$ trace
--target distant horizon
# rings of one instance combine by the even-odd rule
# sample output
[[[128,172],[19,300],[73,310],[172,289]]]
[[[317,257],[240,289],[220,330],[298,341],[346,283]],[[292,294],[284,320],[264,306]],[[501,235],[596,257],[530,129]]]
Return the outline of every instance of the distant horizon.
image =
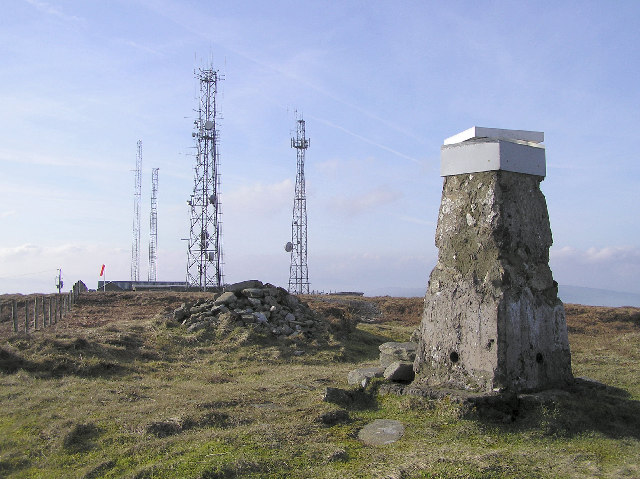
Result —
[[[627,291],[621,291],[570,285],[559,285],[559,297],[562,302],[568,304],[578,304],[588,306],[619,307],[640,307],[640,294]],[[350,289],[346,290],[340,289],[332,289],[320,291],[314,291],[310,294],[328,295],[347,292],[364,293],[364,297],[391,296],[389,297],[421,298],[425,296],[426,290],[426,284],[423,288],[413,287],[397,287],[377,288],[368,290]],[[0,293],[0,296],[8,295],[54,294],[50,292],[35,292]],[[132,282],[139,283],[183,283],[186,281],[151,281],[142,280]],[[108,280],[107,283],[130,283],[132,280]],[[95,287],[83,281],[89,290],[97,290],[97,281]],[[286,289],[286,285],[271,284]],[[63,293],[70,291],[71,287],[63,289]]]

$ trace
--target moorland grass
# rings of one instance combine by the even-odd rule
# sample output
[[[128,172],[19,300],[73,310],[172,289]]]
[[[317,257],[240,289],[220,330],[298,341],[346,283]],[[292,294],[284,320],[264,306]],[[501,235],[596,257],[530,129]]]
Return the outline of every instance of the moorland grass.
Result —
[[[0,476],[20,478],[78,477],[183,478],[309,478],[389,477],[404,478],[472,478],[639,477],[640,467],[640,391],[637,380],[640,370],[638,322],[616,319],[615,328],[603,327],[595,309],[587,311],[594,316],[570,326],[574,374],[599,380],[609,387],[584,384],[575,390],[523,408],[514,419],[486,416],[453,401],[375,394],[380,381],[370,383],[359,402],[342,406],[321,401],[327,386],[346,388],[347,371],[363,365],[375,365],[382,341],[407,341],[416,323],[388,319],[389,299],[378,309],[385,311],[374,322],[356,323],[347,313],[331,310],[338,316],[333,336],[326,341],[299,343],[280,341],[244,330],[225,332],[202,330],[192,334],[173,322],[164,309],[144,318],[101,322],[96,326],[9,336],[0,345]],[[388,446],[365,446],[356,436],[365,424],[378,418],[397,419],[405,425],[405,436]]]

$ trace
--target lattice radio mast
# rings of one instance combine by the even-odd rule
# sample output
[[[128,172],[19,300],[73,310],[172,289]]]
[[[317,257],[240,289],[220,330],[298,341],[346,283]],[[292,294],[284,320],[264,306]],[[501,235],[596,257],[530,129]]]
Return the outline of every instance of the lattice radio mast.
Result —
[[[156,264],[157,256],[157,203],[158,181],[158,174],[159,168],[152,168],[152,186],[151,195],[150,218],[149,256],[149,262],[148,281],[156,281],[157,277],[157,268]]]
[[[219,80],[223,79],[217,70],[210,69],[199,69],[196,73],[200,88],[199,105],[192,135],[196,142],[196,161],[193,193],[188,203],[191,211],[187,266],[187,282],[189,286],[203,290],[223,287],[223,270],[221,222],[220,187],[220,160],[218,151],[219,133],[216,123],[220,114],[217,109],[216,98]]]
[[[131,281],[139,281],[140,263],[140,242],[141,238],[140,233],[141,211],[141,174],[142,152],[142,144],[141,140],[137,140],[136,168],[134,171],[134,207],[133,230],[132,256],[131,259]]]
[[[292,231],[292,237],[291,244],[286,244],[286,250],[291,252],[290,274],[288,291],[293,294],[309,294],[309,285],[307,261],[307,221],[304,167],[305,157],[305,151],[309,148],[310,140],[305,137],[305,122],[300,115],[297,119],[297,131],[296,138],[291,138],[291,147],[297,149],[297,169],[293,210]]]

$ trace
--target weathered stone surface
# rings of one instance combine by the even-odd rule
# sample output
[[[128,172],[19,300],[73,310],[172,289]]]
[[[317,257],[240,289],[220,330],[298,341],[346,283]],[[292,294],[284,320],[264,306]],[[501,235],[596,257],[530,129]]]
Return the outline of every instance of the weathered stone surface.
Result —
[[[262,302],[256,297],[250,297],[246,299],[252,307],[256,308],[261,306],[262,304]]]
[[[420,341],[414,367],[418,381],[428,385],[483,391],[490,391],[496,388],[518,391],[534,390],[561,386],[572,380],[570,355],[564,309],[557,295],[557,287],[548,264],[552,239],[545,199],[539,187],[542,177],[505,171],[473,173],[445,177],[436,234],[436,245],[439,250],[438,261],[430,276],[420,330]]]
[[[263,283],[258,280],[248,280],[244,281],[225,286],[225,291],[230,292],[237,293],[235,292],[240,292],[245,289],[259,288],[263,288]]]
[[[350,371],[347,378],[349,385],[362,385],[364,379],[366,379],[382,377],[385,369],[381,367],[366,367]]]
[[[253,315],[258,323],[267,323],[268,321],[264,313],[260,312],[256,312],[258,313],[253,313]]]
[[[398,381],[409,382],[414,379],[413,363],[409,362],[395,361],[386,368],[383,373],[384,378],[391,381]]]
[[[396,420],[382,419],[377,419],[361,429],[358,434],[358,438],[366,444],[369,445],[388,445],[400,439],[404,433],[404,427],[402,423]]]
[[[236,302],[238,298],[237,297],[233,292],[224,292],[215,300],[214,304],[217,305],[230,305]]]
[[[413,342],[388,342],[381,344],[379,347],[380,353],[380,366],[385,368],[390,364],[396,361],[414,361],[416,356],[417,344]]]
[[[228,291],[197,302],[188,306],[184,304],[174,311],[174,318],[179,321],[191,331],[206,327],[216,328],[227,333],[238,327],[246,327],[257,334],[268,333],[281,339],[296,340],[328,340],[328,325],[324,319],[312,311],[307,304],[292,296],[285,290],[269,284],[264,285],[256,280],[231,285],[236,292]],[[202,323],[192,328],[194,323]]]
[[[184,303],[182,303],[182,304],[179,308],[175,309],[173,315],[175,320],[177,321],[181,321],[190,316],[190,308]]]
[[[247,288],[243,290],[242,289],[242,294],[247,297],[250,298],[262,298],[264,295],[264,290],[259,288]]]

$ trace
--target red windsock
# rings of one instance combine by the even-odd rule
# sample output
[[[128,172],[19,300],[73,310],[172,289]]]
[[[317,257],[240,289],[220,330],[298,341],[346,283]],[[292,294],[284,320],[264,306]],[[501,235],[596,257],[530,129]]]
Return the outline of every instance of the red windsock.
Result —
[[[104,263],[101,268],[100,275],[101,276],[103,276],[105,267]]]

